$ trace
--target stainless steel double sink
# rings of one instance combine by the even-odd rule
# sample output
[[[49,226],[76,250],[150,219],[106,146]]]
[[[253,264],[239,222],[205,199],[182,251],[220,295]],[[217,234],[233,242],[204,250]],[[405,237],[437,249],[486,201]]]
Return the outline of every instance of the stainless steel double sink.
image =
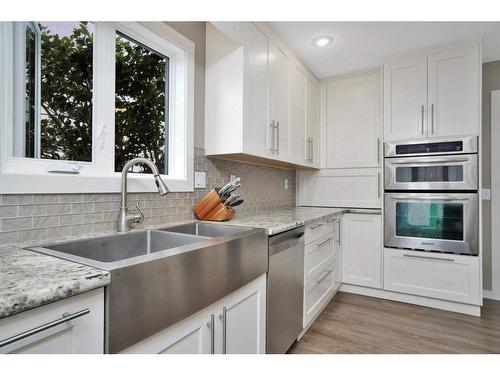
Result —
[[[168,327],[224,297],[267,271],[268,265],[268,239],[265,230],[226,225],[195,222],[161,229],[138,231],[46,245],[30,249],[38,252],[106,270],[111,273],[111,284],[105,288],[105,347],[107,353],[116,353]]]

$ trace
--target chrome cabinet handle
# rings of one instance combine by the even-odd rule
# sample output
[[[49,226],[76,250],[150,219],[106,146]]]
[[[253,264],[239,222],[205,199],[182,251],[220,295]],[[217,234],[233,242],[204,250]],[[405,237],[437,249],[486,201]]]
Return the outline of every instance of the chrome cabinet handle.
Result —
[[[269,149],[274,155],[275,149],[275,120],[272,120],[272,121],[269,125],[271,132],[271,144]]]
[[[316,282],[317,284],[318,285],[322,283],[333,271],[331,270],[329,271],[327,271],[325,275],[319,280]]]
[[[393,160],[388,162],[389,164],[396,165],[409,165],[416,164],[420,165],[431,164],[441,164],[446,165],[449,163],[462,163],[471,161],[473,159],[467,158],[463,158],[443,157],[441,155],[439,160],[416,160],[414,159],[406,161],[407,160]]]
[[[379,171],[377,174],[377,195],[379,199],[381,195],[381,186],[380,188],[381,182],[381,174]]]
[[[207,324],[208,327],[210,327],[210,342],[211,354],[215,354],[215,317],[213,313],[212,315],[211,313],[210,320]]]
[[[434,134],[434,104],[431,104],[431,134]]]
[[[323,226],[324,224],[319,223],[321,224],[317,224],[310,227],[310,229],[314,230],[319,228]]]
[[[223,313],[219,315],[219,319],[221,319],[223,323],[223,334],[222,341],[223,339],[222,346],[223,354],[227,354],[227,308],[225,307],[223,307]]]
[[[65,312],[62,317],[40,326],[26,331],[6,339],[0,341],[0,348],[4,347],[13,343],[47,330],[85,315],[90,313],[90,309],[87,308],[71,314]]]
[[[313,137],[311,137],[310,140],[310,162],[313,163],[314,159],[314,148]]]
[[[333,239],[332,237],[329,238],[316,245],[317,249],[318,248],[322,246],[327,243]]]
[[[421,134],[424,135],[424,105],[422,105],[421,108]]]
[[[377,138],[377,165],[380,165],[380,138]]]
[[[449,258],[443,258],[431,257],[415,255],[407,254],[403,254],[404,257],[414,258],[425,259],[435,260],[442,261],[454,262],[456,260]]]
[[[276,137],[277,139],[277,146],[276,151],[279,156],[280,148],[280,122],[278,121],[276,121],[276,125],[277,133]]]

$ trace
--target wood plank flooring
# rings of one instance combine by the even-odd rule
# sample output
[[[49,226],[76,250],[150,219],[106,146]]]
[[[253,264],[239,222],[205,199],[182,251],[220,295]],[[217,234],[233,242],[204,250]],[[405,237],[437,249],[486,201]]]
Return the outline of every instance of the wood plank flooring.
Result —
[[[500,353],[500,301],[484,300],[481,317],[477,317],[375,298],[339,292],[298,343],[293,344],[288,353],[295,354],[318,353]]]

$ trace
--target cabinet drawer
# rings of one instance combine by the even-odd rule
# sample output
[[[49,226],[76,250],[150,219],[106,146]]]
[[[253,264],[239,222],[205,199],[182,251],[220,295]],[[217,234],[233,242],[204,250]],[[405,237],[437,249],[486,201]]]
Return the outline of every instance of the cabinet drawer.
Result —
[[[479,305],[480,301],[480,282],[479,261],[478,257],[470,256],[420,252],[385,248],[384,253],[384,289],[388,290],[458,302]]]
[[[334,261],[326,267],[324,271],[318,274],[317,277],[307,283],[305,287],[305,301],[304,322],[306,326],[314,317],[324,306],[328,299],[328,297],[333,290],[335,277],[334,273],[336,268]]]
[[[305,246],[305,276],[306,282],[313,278],[330,263],[334,260],[335,251],[334,242],[334,233],[330,233]]]
[[[319,220],[307,225],[305,229],[305,243],[306,245],[334,231],[334,220],[335,219],[331,218],[326,220]]]

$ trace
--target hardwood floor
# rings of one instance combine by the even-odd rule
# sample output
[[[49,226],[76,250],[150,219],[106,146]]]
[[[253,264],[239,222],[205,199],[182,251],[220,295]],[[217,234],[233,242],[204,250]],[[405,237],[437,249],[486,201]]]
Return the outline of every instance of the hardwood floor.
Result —
[[[352,294],[339,292],[299,342],[294,344],[288,352],[293,354],[320,353],[500,353],[500,301],[484,300],[481,318],[424,307]]]

